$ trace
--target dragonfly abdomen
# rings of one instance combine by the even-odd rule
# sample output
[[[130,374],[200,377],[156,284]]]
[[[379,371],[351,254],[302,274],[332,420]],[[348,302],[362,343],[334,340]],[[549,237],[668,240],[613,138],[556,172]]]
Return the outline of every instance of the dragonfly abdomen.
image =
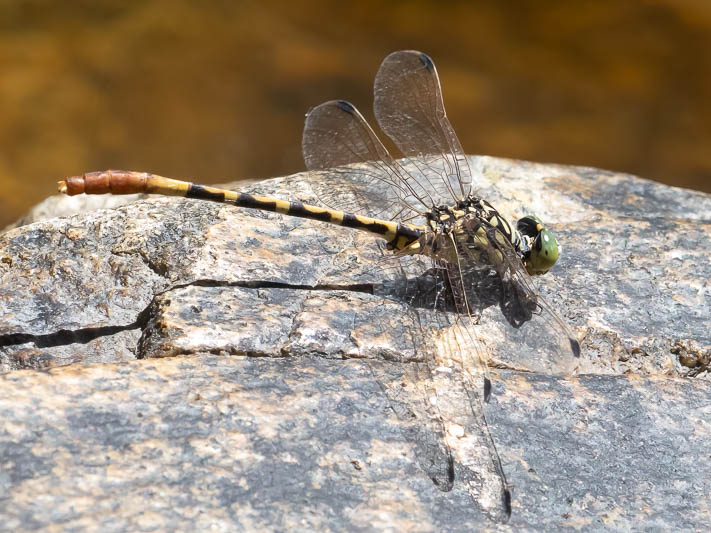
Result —
[[[89,194],[129,194],[142,193],[185,197],[235,205],[237,207],[250,208],[319,221],[359,230],[377,235],[387,240],[391,248],[400,250],[420,238],[425,229],[391,221],[375,219],[328,208],[265,196],[255,195],[168,178],[149,173],[117,170],[109,170],[101,172],[93,172],[68,178],[58,183],[60,192],[71,196],[84,193]]]

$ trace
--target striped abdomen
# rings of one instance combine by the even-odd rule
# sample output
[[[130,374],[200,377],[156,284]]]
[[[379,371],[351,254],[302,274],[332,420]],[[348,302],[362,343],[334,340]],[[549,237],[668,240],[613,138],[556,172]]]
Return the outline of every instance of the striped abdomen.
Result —
[[[425,232],[423,228],[370,218],[321,207],[304,204],[298,201],[289,201],[237,192],[163,177],[148,173],[116,170],[101,171],[68,178],[58,183],[60,192],[71,196],[83,193],[90,194],[127,194],[142,193],[166,195],[208,200],[237,206],[274,212],[297,217],[311,219],[368,232],[383,237],[394,249],[401,250],[417,240]]]

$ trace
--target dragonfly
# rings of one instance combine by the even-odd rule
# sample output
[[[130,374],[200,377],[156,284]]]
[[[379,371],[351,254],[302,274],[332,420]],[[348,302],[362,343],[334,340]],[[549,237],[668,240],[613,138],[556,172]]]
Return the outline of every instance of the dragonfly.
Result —
[[[447,361],[431,356],[426,367],[430,375],[455,361],[467,369],[466,376],[474,376],[473,367],[483,375],[481,400],[471,407],[481,412],[492,391],[486,352],[476,333],[484,309],[497,304],[515,342],[526,346],[518,349],[521,369],[563,375],[574,371],[581,348],[570,328],[536,289],[532,278],[549,272],[560,255],[559,242],[536,215],[522,216],[513,228],[493,206],[475,193],[470,163],[445,112],[439,75],[431,58],[422,52],[410,50],[392,52],[383,60],[374,82],[374,114],[381,129],[395,144],[404,158],[393,157],[361,114],[351,103],[343,100],[328,101],[307,112],[301,146],[306,167],[321,174],[314,187],[321,206],[212,187],[142,172],[110,170],[75,176],[59,182],[59,191],[65,194],[159,194],[206,200],[324,222],[363,231],[383,239],[388,254],[401,268],[405,281],[398,290],[395,283],[382,283],[381,295],[402,298],[413,308],[436,314],[439,325],[452,328],[454,341],[446,346],[457,355]],[[445,444],[441,457],[424,457],[420,463],[441,490],[451,490],[454,479],[452,453]],[[501,478],[501,497],[506,514],[511,515],[511,494],[497,453],[494,466]]]

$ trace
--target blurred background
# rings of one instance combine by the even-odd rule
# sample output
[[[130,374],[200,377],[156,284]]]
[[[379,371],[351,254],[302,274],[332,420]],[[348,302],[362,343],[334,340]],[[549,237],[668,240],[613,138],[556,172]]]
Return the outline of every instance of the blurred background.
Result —
[[[55,181],[70,175],[110,168],[147,171],[207,183],[284,175],[302,170],[300,139],[304,114],[310,107],[328,99],[349,99],[371,119],[372,81],[381,60],[392,50],[415,47],[432,55],[440,73],[448,113],[467,152],[542,161],[593,166],[629,172],[679,186],[711,191],[711,0],[523,0],[458,2],[390,1],[331,2],[316,0],[281,2],[258,1],[118,0],[0,0],[0,228],[23,214],[28,207],[56,191]]]

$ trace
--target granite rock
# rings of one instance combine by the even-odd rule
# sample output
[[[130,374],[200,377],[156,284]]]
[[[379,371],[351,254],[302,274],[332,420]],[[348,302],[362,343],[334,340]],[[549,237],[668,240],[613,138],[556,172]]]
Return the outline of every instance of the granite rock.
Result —
[[[562,258],[551,273],[535,282],[580,339],[583,352],[574,378],[520,370],[496,308],[487,309],[474,333],[486,348],[495,390],[484,408],[477,371],[429,365],[424,355],[436,339],[423,337],[407,304],[380,297],[371,287],[395,273],[376,238],[320,223],[193,200],[143,197],[110,209],[87,210],[64,218],[50,218],[51,208],[34,215],[34,222],[0,234],[0,364],[3,370],[0,403],[4,429],[0,441],[0,530],[19,531],[41,528],[123,530],[217,529],[466,531],[474,529],[700,529],[711,520],[711,394],[710,196],[601,170],[476,157],[477,191],[512,220],[533,211],[554,231],[562,245]],[[302,174],[249,185],[247,190],[310,202],[323,175]],[[513,492],[508,521],[502,470]]]

